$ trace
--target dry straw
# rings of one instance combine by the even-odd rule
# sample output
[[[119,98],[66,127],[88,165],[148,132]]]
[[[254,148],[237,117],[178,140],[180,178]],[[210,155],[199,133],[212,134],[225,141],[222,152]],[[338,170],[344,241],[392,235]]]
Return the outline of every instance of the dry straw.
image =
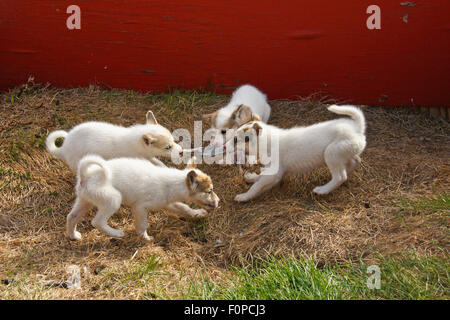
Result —
[[[328,196],[316,196],[311,191],[315,186],[325,183],[330,177],[326,169],[320,169],[306,175],[286,177],[280,185],[253,202],[242,204],[233,202],[234,196],[248,188],[236,168],[213,165],[199,167],[212,176],[216,191],[221,199],[221,207],[202,221],[184,220],[162,211],[149,213],[149,234],[156,239],[153,245],[144,244],[134,236],[132,219],[128,208],[122,208],[111,220],[111,224],[126,231],[125,240],[113,240],[94,229],[85,221],[78,227],[84,236],[81,242],[70,242],[64,235],[65,220],[74,199],[74,176],[64,164],[45,151],[43,142],[50,131],[57,129],[68,129],[83,121],[100,120],[125,125],[144,121],[146,111],[152,109],[160,123],[171,129],[186,128],[193,131],[193,121],[225,104],[228,97],[190,93],[175,93],[170,96],[155,96],[126,91],[108,91],[94,87],[66,90],[30,83],[0,95],[0,215],[0,278],[26,279],[40,288],[44,282],[66,277],[66,268],[71,264],[87,266],[90,286],[73,293],[61,288],[52,298],[139,297],[139,289],[132,290],[116,287],[112,290],[97,290],[107,285],[96,279],[95,270],[119,273],[154,255],[160,258],[167,276],[163,286],[175,291],[176,279],[183,281],[198,275],[198,270],[207,270],[212,277],[222,274],[230,264],[268,254],[282,255],[302,254],[320,261],[345,262],[373,258],[375,252],[390,253],[410,249],[425,253],[440,253],[438,247],[448,249],[448,213],[399,205],[402,199],[415,200],[434,196],[449,189],[450,170],[449,161],[450,152],[449,123],[403,108],[366,107],[368,147],[362,155],[363,162],[344,185]],[[297,101],[271,101],[272,115],[270,122],[282,127],[311,124],[337,117],[326,110],[325,102],[311,97]],[[9,297],[35,297],[33,291],[9,293]]]

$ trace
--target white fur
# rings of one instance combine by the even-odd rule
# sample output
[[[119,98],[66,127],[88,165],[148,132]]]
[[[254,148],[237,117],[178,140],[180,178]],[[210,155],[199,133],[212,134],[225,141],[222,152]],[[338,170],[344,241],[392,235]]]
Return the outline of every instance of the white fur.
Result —
[[[244,177],[250,183],[254,183],[246,193],[237,195],[234,200],[242,202],[247,201],[270,189],[280,181],[285,173],[304,173],[325,165],[330,169],[332,180],[325,185],[316,187],[313,191],[320,195],[329,193],[346,181],[348,173],[352,172],[360,160],[359,156],[366,146],[365,131],[365,119],[361,110],[352,106],[340,106],[332,105],[327,110],[338,114],[347,115],[352,119],[344,118],[319,123],[306,127],[297,127],[289,129],[283,129],[260,122],[256,122],[245,125],[237,130],[241,130],[249,126],[259,125],[260,129],[258,137],[259,141],[266,141],[270,144],[273,138],[278,139],[279,147],[279,170],[274,174],[264,175],[264,169],[260,175],[249,174]],[[251,144],[256,138],[256,132],[252,129]],[[271,153],[270,157],[276,156]]]
[[[271,113],[271,108],[267,101],[267,96],[255,87],[251,85],[247,84],[241,86],[235,90],[229,103],[224,107],[218,110],[214,127],[216,129],[213,135],[214,137],[211,142],[212,146],[221,146],[225,142],[224,137],[220,132],[221,130],[228,121],[234,111],[241,105],[247,106],[251,109],[252,113],[258,115],[262,122],[267,123]]]
[[[72,171],[76,171],[79,161],[85,156],[91,154],[96,154],[107,160],[115,158],[128,157],[144,158],[149,160],[154,164],[161,167],[165,167],[164,163],[155,158],[158,156],[167,157],[176,157],[183,151],[180,145],[174,143],[172,134],[165,128],[158,124],[152,112],[150,110],[147,114],[147,123],[135,125],[130,127],[124,127],[103,122],[88,122],[78,125],[68,132],[60,130],[52,132],[46,139],[47,150],[55,156],[65,161]],[[155,136],[163,136],[173,147],[169,150],[145,144],[142,136],[149,134]],[[182,203],[175,203],[167,208],[175,212],[180,213],[181,211],[194,213],[202,210],[195,210]],[[60,148],[56,147],[55,142],[57,138],[64,138],[63,144]]]
[[[112,228],[107,224],[108,219],[119,209],[122,203],[130,206],[135,218],[136,232],[146,240],[151,240],[147,233],[147,209],[155,210],[165,208],[178,213],[196,217],[204,217],[207,212],[203,209],[193,210],[186,205],[176,201],[192,200],[216,208],[219,200],[213,191],[211,183],[211,193],[206,194],[201,190],[196,189],[195,180],[188,188],[187,177],[189,172],[194,170],[196,174],[203,174],[199,170],[191,168],[180,170],[173,168],[155,166],[147,160],[132,158],[119,158],[106,161],[97,155],[88,155],[81,159],[77,172],[76,199],[73,208],[67,218],[67,233],[70,238],[76,240],[81,239],[81,234],[76,231],[76,226],[86,212],[94,206],[99,209],[91,223],[95,227],[113,237],[124,237],[123,231]]]
[[[163,127],[157,124],[140,124],[129,127],[124,127],[112,124],[101,122],[87,122],[76,126],[68,132],[60,130],[52,132],[46,139],[47,150],[55,156],[65,161],[70,168],[75,171],[80,160],[84,156],[88,154],[96,154],[106,159],[110,159],[120,157],[140,157],[150,159],[157,156],[170,157],[175,153],[179,153],[183,150],[178,144],[174,144],[172,149],[168,151],[162,150],[145,145],[142,138],[144,134],[163,135],[173,142],[173,138],[169,131]],[[55,146],[55,140],[60,137],[64,139],[63,145],[59,148]]]

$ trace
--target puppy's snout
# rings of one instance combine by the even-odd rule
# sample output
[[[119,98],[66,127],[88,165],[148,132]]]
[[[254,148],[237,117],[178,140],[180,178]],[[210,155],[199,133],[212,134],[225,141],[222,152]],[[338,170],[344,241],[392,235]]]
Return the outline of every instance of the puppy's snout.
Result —
[[[214,209],[217,209],[218,207],[218,202],[213,203],[209,204],[210,207]]]
[[[180,156],[183,156],[183,151],[182,149],[179,153]]]

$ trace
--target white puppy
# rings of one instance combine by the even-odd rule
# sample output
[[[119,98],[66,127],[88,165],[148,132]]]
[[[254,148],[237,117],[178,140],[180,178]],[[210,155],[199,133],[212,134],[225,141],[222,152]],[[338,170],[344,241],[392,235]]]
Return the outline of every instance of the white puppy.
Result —
[[[124,237],[123,231],[112,228],[107,224],[108,220],[120,207],[122,203],[131,206],[135,221],[136,232],[146,240],[151,240],[147,233],[147,209],[156,210],[169,207],[170,210],[194,217],[204,217],[207,212],[203,209],[194,210],[181,203],[175,202],[188,200],[217,209],[219,199],[213,191],[213,185],[209,176],[196,169],[192,159],[185,170],[156,166],[147,160],[131,158],[120,158],[107,161],[98,156],[88,155],[80,161],[77,172],[76,201],[70,213],[67,217],[67,223],[66,227],[68,236],[72,239],[77,240],[81,239],[81,234],[76,231],[76,226],[86,212],[93,206],[97,207],[98,211],[91,223],[96,228],[112,237]]]
[[[147,117],[147,123],[142,125],[140,124],[129,127],[124,127],[112,124],[101,122],[87,122],[76,126],[68,132],[62,130],[54,131],[47,137],[46,142],[47,150],[56,157],[64,160],[71,169],[75,171],[79,162],[82,157],[88,154],[96,154],[106,159],[122,157],[140,157],[148,159],[156,164],[161,165],[160,161],[154,158],[158,156],[167,157],[177,156],[183,152],[181,146],[174,142],[172,134],[165,128],[158,124],[152,112],[148,110]],[[63,145],[59,148],[54,144],[57,138],[64,138]]]
[[[260,118],[262,122],[266,123],[269,119],[271,111],[270,105],[268,104],[266,95],[253,86],[248,84],[246,85],[242,85],[233,92],[230,102],[224,107],[213,113],[202,116],[205,119],[210,118],[212,127],[211,134],[211,147],[221,147],[225,142],[225,137],[228,129],[234,129],[252,120],[252,114],[256,115]]]
[[[247,138],[244,152],[240,149],[247,157],[250,149],[248,145],[256,145],[260,151],[262,142],[268,145],[268,159],[273,163],[267,163],[259,176],[254,173],[245,175],[246,181],[253,184],[247,192],[236,196],[234,201],[245,202],[256,197],[279,183],[285,173],[303,173],[325,165],[329,168],[332,178],[327,184],[314,188],[313,192],[321,195],[329,193],[347,180],[347,174],[354,170],[360,160],[359,156],[363,151],[366,145],[365,130],[365,119],[361,110],[353,106],[340,106],[332,105],[327,110],[338,114],[347,115],[352,119],[344,118],[319,123],[306,127],[297,127],[289,129],[283,129],[257,121],[253,121],[242,126],[236,132],[236,136],[243,133]],[[278,166],[275,171],[270,165],[275,163],[274,157],[278,157]],[[278,142],[278,148],[270,148]],[[239,146],[235,151],[236,156],[239,151]]]

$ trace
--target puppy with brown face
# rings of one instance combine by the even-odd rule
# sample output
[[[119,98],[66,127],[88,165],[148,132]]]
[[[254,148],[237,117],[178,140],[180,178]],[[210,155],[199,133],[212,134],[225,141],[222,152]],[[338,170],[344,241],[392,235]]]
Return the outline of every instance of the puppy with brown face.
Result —
[[[81,160],[77,171],[76,200],[72,209],[67,218],[66,230],[70,239],[77,240],[81,239],[81,234],[76,231],[76,226],[90,208],[95,207],[99,210],[91,223],[96,228],[112,237],[123,237],[125,232],[113,228],[108,225],[108,219],[124,204],[130,206],[135,219],[135,226],[137,234],[147,241],[152,240],[147,233],[147,216],[149,210],[167,209],[179,214],[195,218],[205,217],[208,212],[204,209],[192,209],[180,201],[191,201],[203,206],[216,209],[220,200],[213,190],[213,184],[210,177],[195,167],[192,158],[185,170],[173,168],[156,166],[150,162],[142,159],[130,158],[119,158],[107,161],[98,156],[87,155]]]
[[[236,154],[246,157],[253,155],[262,156],[261,149],[265,145],[267,159],[264,168],[259,175],[254,173],[244,175],[245,180],[253,185],[247,192],[236,195],[235,201],[244,202],[251,200],[278,184],[286,173],[305,173],[322,166],[327,166],[330,171],[332,177],[330,181],[324,185],[315,187],[312,192],[321,195],[328,194],[345,182],[349,173],[353,171],[361,161],[360,156],[366,145],[365,129],[366,125],[363,113],[359,108],[352,106],[340,106],[332,105],[327,110],[337,114],[349,116],[351,118],[343,118],[322,122],[306,127],[296,127],[288,129],[283,129],[257,121],[251,121],[237,129],[235,135],[243,135],[248,137],[245,146],[235,150]],[[253,146],[258,150],[251,152]]]
[[[188,163],[187,170],[190,170],[187,175],[186,180],[186,185],[189,190],[189,200],[190,200],[200,205],[205,205],[210,207],[216,209],[218,205],[219,199],[213,190],[213,184],[211,178],[200,170],[196,169],[196,167],[192,160]]]
[[[224,107],[211,114],[204,115],[203,118],[211,120],[211,147],[222,147],[226,141],[227,131],[229,136],[232,136],[234,130],[240,126],[252,120],[253,117],[257,116],[261,122],[267,123],[271,113],[271,109],[267,101],[267,96],[253,86],[249,85],[244,85],[235,90],[229,103]]]
[[[80,160],[84,156],[90,154],[96,154],[106,159],[111,159],[121,157],[138,157],[148,159],[157,164],[162,164],[154,157],[174,158],[182,154],[182,147],[176,143],[171,133],[164,127],[159,125],[152,111],[148,111],[146,117],[146,123],[136,125],[129,127],[125,127],[103,122],[88,122],[78,125],[68,132],[60,130],[52,132],[46,140],[47,150],[56,157],[64,160],[71,169],[75,171]],[[58,148],[55,144],[57,138],[64,138],[62,146]]]

